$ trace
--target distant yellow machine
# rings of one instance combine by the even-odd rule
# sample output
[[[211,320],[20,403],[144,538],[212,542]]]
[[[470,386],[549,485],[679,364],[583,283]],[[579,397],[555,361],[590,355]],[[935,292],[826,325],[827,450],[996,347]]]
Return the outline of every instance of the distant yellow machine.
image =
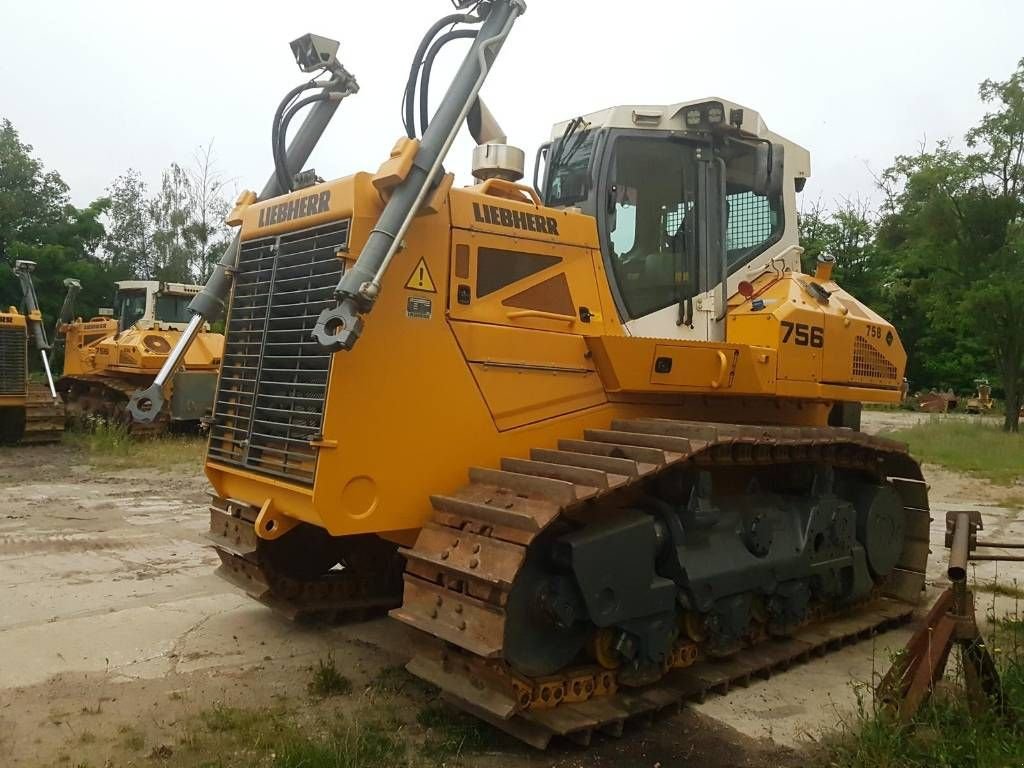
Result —
[[[993,411],[994,406],[994,402],[991,396],[992,389],[987,379],[975,379],[976,390],[975,394],[967,399],[965,408],[968,413],[975,414],[980,414]]]
[[[773,670],[786,660],[759,650],[768,638],[816,631],[816,640],[784,647],[826,648],[910,615],[923,587],[928,545],[927,488],[905,445],[864,435],[857,428],[860,402],[899,402],[907,355],[893,326],[836,284],[827,260],[812,275],[801,272],[795,197],[811,173],[808,151],[770,130],[759,112],[721,98],[613,107],[557,124],[536,157],[534,185],[523,185],[524,152],[508,145],[478,93],[524,2],[496,0],[438,20],[416,53],[405,100],[406,133],[379,169],[325,182],[298,170],[340,98],[356,90],[331,41],[309,35],[291,44],[301,67],[327,76],[288,93],[275,122],[275,174],[261,195],[244,193],[230,217],[239,237],[191,308],[193,328],[228,304],[225,346],[205,465],[214,492],[210,529],[226,577],[290,616],[342,614],[395,605],[391,616],[434,637],[436,649],[408,667],[469,711],[539,747],[558,734],[585,742],[595,729],[621,732],[623,720],[677,703],[683,695],[665,674],[724,656],[730,679]],[[470,51],[432,117],[427,96],[430,62],[455,37],[471,37]],[[441,164],[464,122],[476,140],[474,186],[457,188]],[[289,117],[304,103],[314,104],[287,153],[282,150]],[[154,385],[134,398],[159,403],[161,380],[189,343],[188,331]],[[420,135],[414,107],[420,68]]]
[[[0,444],[59,442],[63,429],[64,415],[62,406],[54,391],[46,354],[49,349],[31,277],[35,264],[29,261],[18,261],[15,265],[15,274],[22,289],[23,309],[11,306],[5,311],[0,310]],[[32,382],[29,376],[28,351],[31,336],[31,344],[40,352],[46,378],[46,383]]]
[[[223,349],[223,335],[204,330],[190,349],[183,368],[173,379],[171,403],[161,419],[143,428],[131,424],[125,411],[128,396],[143,381],[150,379],[163,363],[188,320],[186,306],[201,287],[154,281],[120,281],[117,286],[113,310],[104,316],[61,323],[57,329],[64,342],[63,374],[56,386],[65,400],[69,417],[77,421],[102,420],[130,426],[136,431],[157,432],[172,424],[194,426],[211,413],[218,369]]]

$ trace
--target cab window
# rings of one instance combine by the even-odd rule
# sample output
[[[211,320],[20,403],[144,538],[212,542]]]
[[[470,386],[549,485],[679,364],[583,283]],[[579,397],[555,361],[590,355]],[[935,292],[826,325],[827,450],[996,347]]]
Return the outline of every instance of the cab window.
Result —
[[[188,309],[190,298],[186,296],[166,295],[161,294],[156,297],[155,306],[155,316],[158,321],[169,323],[188,323],[192,317]]]
[[[759,195],[752,191],[753,164],[755,159],[754,148],[744,143],[736,142],[727,145],[724,151],[727,171],[726,203],[728,219],[726,232],[729,270],[730,274],[751,260],[781,237],[783,226],[781,200],[776,196],[770,197]]]
[[[115,315],[118,320],[118,326],[121,331],[127,330],[143,317],[146,309],[146,292],[142,290],[133,290],[129,291],[119,291],[115,298]]]
[[[611,265],[622,301],[630,319],[642,317],[696,294],[696,224],[695,155],[692,146],[658,137],[620,137],[614,144],[610,170],[607,206],[607,227]]]

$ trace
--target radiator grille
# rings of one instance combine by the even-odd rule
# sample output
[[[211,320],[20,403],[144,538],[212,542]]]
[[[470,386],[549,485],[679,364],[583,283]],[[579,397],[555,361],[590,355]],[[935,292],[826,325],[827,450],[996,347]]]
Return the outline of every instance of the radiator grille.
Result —
[[[20,326],[16,328],[0,328],[0,395],[23,395],[26,391],[26,372],[27,336],[25,327]]]
[[[895,380],[897,375],[896,366],[891,362],[862,336],[855,337],[852,370],[852,376],[882,380]]]
[[[318,451],[309,442],[320,436],[331,358],[310,337],[320,311],[329,305],[344,265],[337,253],[348,244],[349,221],[345,221],[285,235],[246,242],[241,246],[225,334],[225,348],[210,432],[209,459],[307,486],[313,485]]]

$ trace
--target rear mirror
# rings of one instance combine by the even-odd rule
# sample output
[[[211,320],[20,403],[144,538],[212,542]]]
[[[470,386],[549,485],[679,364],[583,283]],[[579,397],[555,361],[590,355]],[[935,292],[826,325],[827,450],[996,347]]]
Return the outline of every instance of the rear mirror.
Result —
[[[754,163],[754,174],[752,191],[759,196],[770,197],[778,196],[783,191],[784,159],[784,145],[767,142],[761,142],[756,145]]]

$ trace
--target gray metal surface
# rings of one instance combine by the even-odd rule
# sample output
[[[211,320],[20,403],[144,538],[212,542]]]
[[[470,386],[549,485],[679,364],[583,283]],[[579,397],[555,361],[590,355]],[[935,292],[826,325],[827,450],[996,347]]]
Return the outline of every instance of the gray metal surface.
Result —
[[[170,406],[170,417],[172,421],[198,421],[210,415],[216,391],[218,374],[213,371],[179,371],[173,379],[173,396]]]
[[[328,305],[344,264],[335,254],[348,243],[349,225],[348,220],[272,238],[264,238],[247,242],[241,248],[225,335],[225,348],[215,404],[208,458],[307,486],[312,485],[315,473],[316,449],[309,443],[320,434],[331,357],[309,337],[320,310]]]
[[[492,64],[515,21],[527,9],[524,0],[499,0],[491,5],[489,12],[422,139],[413,165],[404,181],[397,186],[375,225],[355,264],[340,280],[335,291],[339,306],[326,309],[320,314],[313,336],[324,348],[333,352],[352,348],[361,334],[362,314],[370,311],[379,291],[381,279],[416,214],[437,179],[445,156],[473,106]]]

